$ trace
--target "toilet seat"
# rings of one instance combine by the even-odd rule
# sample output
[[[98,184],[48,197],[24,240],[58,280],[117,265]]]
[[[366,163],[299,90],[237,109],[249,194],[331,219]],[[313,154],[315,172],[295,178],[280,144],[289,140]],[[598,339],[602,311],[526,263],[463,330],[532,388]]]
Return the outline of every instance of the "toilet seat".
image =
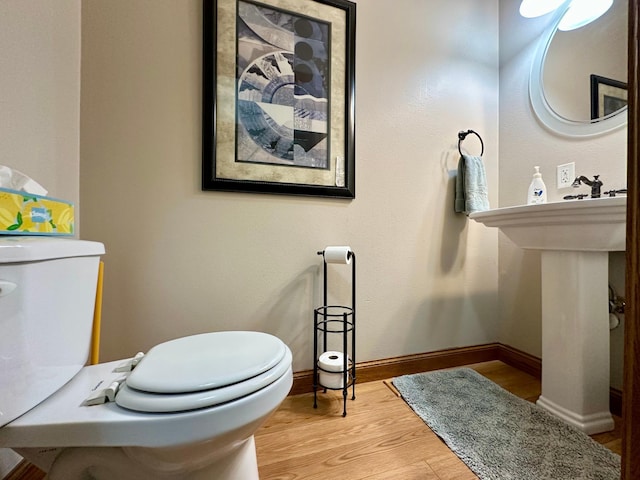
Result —
[[[118,406],[134,411],[156,413],[179,412],[208,407],[235,400],[255,392],[272,383],[285,374],[291,363],[291,354],[282,341],[275,337],[261,332],[232,331],[210,333],[184,337],[154,346],[138,364],[118,392],[115,399]]]
[[[163,448],[210,441],[213,437],[222,437],[239,429],[247,431],[259,424],[273,411],[277,408],[290,391],[293,379],[291,364],[292,354],[284,342],[285,354],[273,371],[273,378],[282,367],[284,373],[267,386],[234,400],[207,407],[178,412],[150,413],[123,408],[112,402],[91,406],[84,405],[88,392],[102,388],[122,378],[123,374],[117,371],[124,360],[118,360],[84,367],[69,382],[40,404],[0,429],[0,447],[19,448],[52,448],[87,446],[115,447],[128,446],[152,448]]]

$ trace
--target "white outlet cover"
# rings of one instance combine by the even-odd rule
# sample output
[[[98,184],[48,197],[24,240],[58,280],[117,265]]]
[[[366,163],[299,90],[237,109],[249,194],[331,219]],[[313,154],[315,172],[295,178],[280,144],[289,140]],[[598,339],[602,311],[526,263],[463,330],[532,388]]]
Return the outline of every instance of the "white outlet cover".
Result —
[[[571,187],[572,184],[575,178],[575,162],[570,162],[570,163],[559,165],[557,167],[557,188],[562,188]]]

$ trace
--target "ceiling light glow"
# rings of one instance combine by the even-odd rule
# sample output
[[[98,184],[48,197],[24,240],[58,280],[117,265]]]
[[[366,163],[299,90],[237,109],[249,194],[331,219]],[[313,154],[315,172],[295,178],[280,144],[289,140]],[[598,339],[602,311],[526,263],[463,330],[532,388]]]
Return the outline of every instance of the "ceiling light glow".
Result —
[[[558,29],[562,31],[568,31],[576,29],[594,21],[608,11],[613,4],[613,0],[573,0],[569,8],[558,25]]]
[[[567,0],[523,0],[519,9],[520,15],[527,18],[535,18],[544,15],[553,11]]]

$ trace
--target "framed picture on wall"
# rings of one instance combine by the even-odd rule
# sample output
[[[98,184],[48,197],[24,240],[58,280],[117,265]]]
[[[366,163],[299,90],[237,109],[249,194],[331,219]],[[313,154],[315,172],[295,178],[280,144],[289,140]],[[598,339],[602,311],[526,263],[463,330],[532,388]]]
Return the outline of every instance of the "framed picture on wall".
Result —
[[[355,198],[355,3],[344,0],[203,0],[203,137],[202,190],[217,190],[351,198]]]
[[[627,84],[623,82],[593,74],[590,77],[591,87],[590,91],[591,95],[591,119],[594,120],[603,118],[618,111],[627,105]]]

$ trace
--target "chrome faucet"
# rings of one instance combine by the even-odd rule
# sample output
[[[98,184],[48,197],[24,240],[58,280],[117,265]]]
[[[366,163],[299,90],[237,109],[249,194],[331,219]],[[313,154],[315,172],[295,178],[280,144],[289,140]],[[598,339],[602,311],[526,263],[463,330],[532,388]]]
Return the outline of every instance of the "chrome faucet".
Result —
[[[581,183],[591,186],[591,198],[601,198],[601,187],[603,186],[603,182],[599,180],[599,175],[594,175],[594,179],[590,180],[584,176],[577,176],[572,184],[572,187],[577,188],[579,187]]]

